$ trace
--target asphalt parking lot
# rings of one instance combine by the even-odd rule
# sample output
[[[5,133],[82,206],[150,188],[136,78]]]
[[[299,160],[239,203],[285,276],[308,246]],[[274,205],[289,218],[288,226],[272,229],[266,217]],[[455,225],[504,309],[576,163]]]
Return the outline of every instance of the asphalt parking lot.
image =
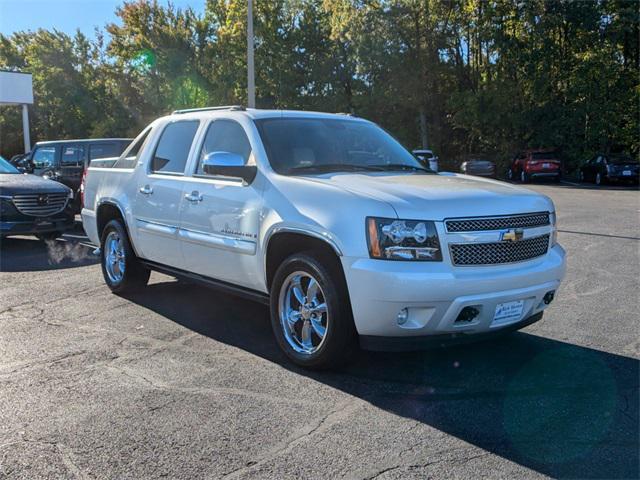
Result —
[[[559,214],[559,241],[568,251],[569,272],[561,290],[542,321],[503,339],[477,345],[409,354],[361,353],[345,371],[313,374],[290,366],[274,344],[266,308],[154,273],[148,290],[125,299],[111,294],[104,284],[98,264],[79,231],[47,246],[29,237],[4,240],[0,252],[0,478],[336,478],[531,478],[544,476],[578,478],[639,478],[640,280],[640,192],[630,189],[532,185],[533,189],[553,197]]]

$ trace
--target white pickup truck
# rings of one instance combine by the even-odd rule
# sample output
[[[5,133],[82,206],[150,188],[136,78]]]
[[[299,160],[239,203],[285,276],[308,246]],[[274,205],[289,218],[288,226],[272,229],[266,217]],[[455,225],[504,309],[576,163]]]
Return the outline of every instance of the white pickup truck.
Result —
[[[278,344],[292,361],[307,368],[326,368],[344,361],[357,343],[368,349],[400,350],[471,339],[521,328],[541,319],[543,310],[551,303],[565,273],[565,251],[556,243],[556,217],[552,201],[543,195],[502,182],[454,174],[436,174],[428,170],[384,130],[367,120],[343,115],[290,111],[253,110],[237,106],[177,111],[150,124],[118,159],[106,165],[92,164],[85,179],[82,218],[88,237],[99,245],[105,282],[116,294],[146,285],[150,269],[198,281],[269,304],[272,326]]]

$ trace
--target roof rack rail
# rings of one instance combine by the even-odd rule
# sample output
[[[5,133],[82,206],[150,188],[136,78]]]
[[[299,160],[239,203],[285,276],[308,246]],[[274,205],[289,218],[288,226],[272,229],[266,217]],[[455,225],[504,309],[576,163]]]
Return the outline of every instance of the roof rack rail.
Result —
[[[356,114],[349,112],[338,112],[337,115],[341,115],[353,117],[356,117]]]
[[[244,111],[247,109],[241,105],[230,105],[228,106],[223,106],[207,107],[187,109],[182,109],[173,111],[172,114],[182,114],[195,112],[214,111],[221,110],[240,111]]]

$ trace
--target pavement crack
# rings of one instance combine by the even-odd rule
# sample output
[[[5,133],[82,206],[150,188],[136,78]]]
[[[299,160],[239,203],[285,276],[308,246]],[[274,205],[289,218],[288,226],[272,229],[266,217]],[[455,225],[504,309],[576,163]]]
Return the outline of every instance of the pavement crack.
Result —
[[[221,477],[227,479],[237,478],[247,472],[258,468],[264,464],[280,455],[285,454],[291,451],[312,435],[325,432],[349,417],[358,409],[361,407],[361,402],[356,399],[349,400],[351,401],[341,403],[338,407],[330,412],[313,425],[306,426],[298,435],[291,439],[287,440],[264,454],[259,460],[254,460],[250,461],[244,466],[225,474]]]

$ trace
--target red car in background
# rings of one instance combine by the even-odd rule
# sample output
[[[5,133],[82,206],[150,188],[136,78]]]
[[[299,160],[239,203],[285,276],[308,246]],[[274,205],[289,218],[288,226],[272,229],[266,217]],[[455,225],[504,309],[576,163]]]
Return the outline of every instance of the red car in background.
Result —
[[[552,150],[529,150],[516,155],[513,159],[507,173],[510,180],[518,180],[525,184],[533,179],[544,178],[548,178],[554,181],[559,181],[561,174],[561,163],[557,154]]]

